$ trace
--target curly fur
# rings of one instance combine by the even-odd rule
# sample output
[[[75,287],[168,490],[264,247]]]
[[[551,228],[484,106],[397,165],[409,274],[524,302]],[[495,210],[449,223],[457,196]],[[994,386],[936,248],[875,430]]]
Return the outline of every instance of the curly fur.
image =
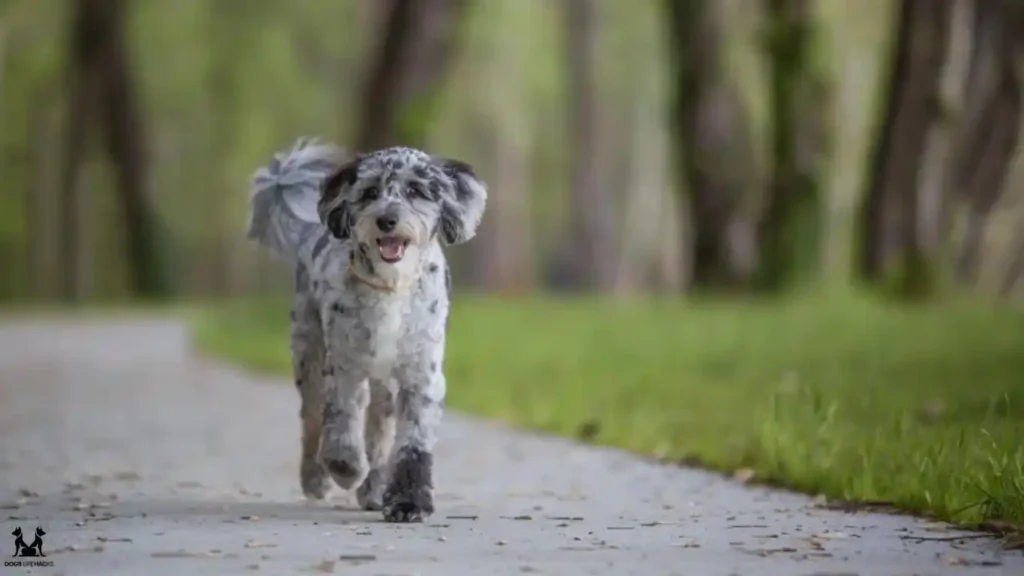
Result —
[[[291,313],[291,347],[295,382],[301,394],[302,446],[300,481],[307,498],[322,499],[327,495],[331,479],[345,490],[355,488],[359,502],[365,509],[381,509],[389,521],[420,521],[432,513],[432,457],[446,386],[442,370],[451,278],[441,246],[466,242],[473,237],[486,205],[487,191],[470,166],[459,161],[435,157],[413,148],[395,147],[347,157],[339,148],[302,138],[289,150],[278,154],[253,176],[248,237],[295,262],[295,292]],[[397,262],[385,246],[405,243]]]

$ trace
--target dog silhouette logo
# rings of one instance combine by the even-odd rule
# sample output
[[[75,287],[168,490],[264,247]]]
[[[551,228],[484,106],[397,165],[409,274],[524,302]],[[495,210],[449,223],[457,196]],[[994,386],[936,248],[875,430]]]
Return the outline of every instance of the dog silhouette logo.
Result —
[[[45,557],[43,550],[43,537],[47,533],[40,527],[35,528],[35,537],[31,544],[26,544],[20,526],[11,533],[15,538],[15,552],[13,557]]]

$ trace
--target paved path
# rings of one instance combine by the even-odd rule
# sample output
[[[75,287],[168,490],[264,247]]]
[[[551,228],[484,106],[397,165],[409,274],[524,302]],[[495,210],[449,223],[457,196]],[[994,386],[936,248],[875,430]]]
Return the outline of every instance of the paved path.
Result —
[[[848,514],[815,509],[805,497],[738,485],[709,473],[652,464],[622,453],[514,431],[449,413],[437,454],[438,513],[425,525],[388,525],[375,514],[354,510],[344,493],[319,506],[302,502],[297,486],[298,398],[291,386],[279,380],[257,378],[192,355],[185,328],[177,321],[145,319],[95,323],[8,322],[0,324],[0,504],[0,547],[7,562],[14,549],[12,529],[22,527],[29,542],[37,525],[46,530],[45,547],[53,567],[32,569],[34,574],[255,574],[475,575],[521,574],[756,575],[859,574],[863,576],[954,574],[1024,574],[1024,556],[999,553],[994,543],[980,538],[958,542],[912,540],[950,536],[949,531],[919,520],[884,515]],[[26,574],[28,569],[5,566],[0,574]]]

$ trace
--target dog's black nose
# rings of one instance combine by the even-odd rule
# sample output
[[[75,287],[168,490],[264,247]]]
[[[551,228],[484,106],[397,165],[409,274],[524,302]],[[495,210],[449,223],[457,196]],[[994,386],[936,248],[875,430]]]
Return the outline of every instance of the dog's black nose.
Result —
[[[394,230],[396,226],[398,221],[396,217],[391,215],[385,215],[377,218],[376,222],[379,229],[384,232],[390,232]]]

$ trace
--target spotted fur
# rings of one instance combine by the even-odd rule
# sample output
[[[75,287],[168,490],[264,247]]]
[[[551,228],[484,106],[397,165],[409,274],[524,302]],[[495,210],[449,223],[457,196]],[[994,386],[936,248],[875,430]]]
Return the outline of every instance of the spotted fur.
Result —
[[[256,172],[252,181],[249,238],[295,262],[295,291],[291,312],[291,347],[294,377],[301,396],[302,450],[299,481],[308,498],[321,499],[327,495],[331,479],[344,489],[354,489],[363,508],[382,509],[387,521],[420,521],[432,513],[432,453],[441,416],[446,386],[443,370],[446,325],[450,299],[450,274],[441,247],[471,240],[485,210],[486,187],[466,163],[432,156],[417,149],[397,147],[347,157],[340,149],[308,139],[300,139],[290,150],[277,154],[271,163]],[[391,264],[383,259],[375,243],[385,235],[378,223],[383,216],[396,222],[393,233],[409,240],[402,259]]]

